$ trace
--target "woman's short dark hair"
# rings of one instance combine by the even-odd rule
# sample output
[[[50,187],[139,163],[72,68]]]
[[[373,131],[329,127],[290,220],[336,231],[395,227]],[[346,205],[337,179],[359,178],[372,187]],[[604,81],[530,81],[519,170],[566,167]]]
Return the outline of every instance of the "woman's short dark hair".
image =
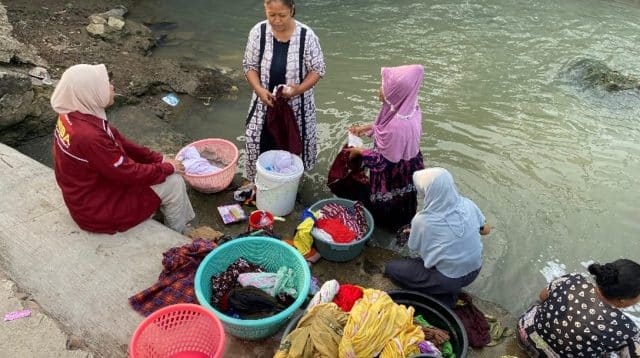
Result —
[[[291,16],[295,16],[295,1],[293,0],[265,0],[265,4],[269,4],[273,2],[281,2],[291,10]]]
[[[613,262],[602,265],[596,263],[589,265],[588,270],[591,274],[595,276],[596,282],[602,293],[607,299],[632,299],[640,296],[640,264],[628,259],[620,259]]]

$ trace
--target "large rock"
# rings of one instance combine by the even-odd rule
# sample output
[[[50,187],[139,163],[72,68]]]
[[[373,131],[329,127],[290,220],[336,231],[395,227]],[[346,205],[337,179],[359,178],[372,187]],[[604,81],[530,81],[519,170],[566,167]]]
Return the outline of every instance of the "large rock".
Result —
[[[619,71],[611,69],[608,65],[601,61],[589,58],[583,58],[571,62],[565,69],[566,74],[570,81],[576,82],[585,87],[598,87],[610,91],[620,91],[636,89],[640,89],[640,80],[634,76],[621,73]]]
[[[55,117],[49,105],[49,100],[53,87],[40,85],[33,85],[33,80],[24,74],[7,69],[0,68],[0,141],[14,146],[19,142],[37,137],[51,131],[54,125]]]
[[[103,40],[109,42],[122,44],[124,52],[136,52],[140,51],[146,53],[156,45],[156,40],[153,36],[152,31],[144,25],[130,20],[125,20],[123,16],[127,13],[127,9],[123,6],[119,6],[106,12],[97,14],[93,14],[89,16],[89,23],[85,28],[88,34],[92,36]]]
[[[28,46],[21,43],[12,37],[13,28],[8,19],[6,9],[1,3],[0,5],[0,62],[5,63],[20,63],[46,66],[46,62],[38,55],[36,49],[32,46]]]

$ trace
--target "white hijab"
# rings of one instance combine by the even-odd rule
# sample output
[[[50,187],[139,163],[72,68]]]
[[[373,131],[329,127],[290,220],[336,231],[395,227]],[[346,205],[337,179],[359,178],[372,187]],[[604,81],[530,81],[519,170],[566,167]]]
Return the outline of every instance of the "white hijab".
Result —
[[[107,69],[104,64],[95,65],[79,64],[69,68],[64,72],[53,93],[50,102],[54,111],[59,114],[65,114],[73,112],[78,112],[95,116],[104,120],[108,120],[104,109],[109,105],[110,99],[110,87]]]

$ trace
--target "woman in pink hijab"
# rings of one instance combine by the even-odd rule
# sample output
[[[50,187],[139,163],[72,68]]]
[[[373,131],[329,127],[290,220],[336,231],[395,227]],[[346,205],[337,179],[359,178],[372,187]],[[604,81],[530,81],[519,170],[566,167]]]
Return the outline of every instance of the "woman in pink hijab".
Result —
[[[374,123],[350,128],[351,132],[358,136],[364,135],[373,137],[374,149],[351,148],[350,158],[362,155],[363,165],[370,170],[370,201],[369,208],[376,219],[376,223],[391,229],[396,229],[410,222],[416,211],[416,190],[412,180],[413,173],[424,168],[423,160],[419,145],[422,134],[422,116],[418,102],[418,95],[424,74],[423,65],[407,65],[396,67],[385,67],[381,68],[382,84],[380,90],[381,109]]]

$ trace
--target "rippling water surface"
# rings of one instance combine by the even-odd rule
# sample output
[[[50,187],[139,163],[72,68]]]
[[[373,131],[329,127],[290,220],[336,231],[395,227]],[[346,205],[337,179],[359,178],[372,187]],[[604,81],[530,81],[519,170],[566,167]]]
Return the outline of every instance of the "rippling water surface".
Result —
[[[452,172],[462,193],[474,200],[497,229],[485,241],[485,264],[480,278],[471,286],[471,290],[518,313],[528,305],[546,281],[540,272],[549,260],[563,263],[569,271],[585,271],[580,263],[588,260],[607,261],[626,256],[640,262],[640,190],[640,96],[639,92],[611,93],[584,86],[563,74],[568,65],[582,58],[596,59],[624,73],[640,76],[640,5],[638,1],[578,1],[538,2],[506,0],[476,1],[299,0],[296,18],[312,27],[320,38],[328,68],[327,76],[316,86],[319,112],[320,155],[318,167],[305,179],[304,196],[311,198],[327,195],[322,187],[327,168],[346,137],[344,129],[351,124],[372,121],[379,107],[376,97],[380,67],[421,62],[427,71],[421,94],[424,135],[421,145],[428,166],[444,166]],[[261,1],[192,0],[187,3],[155,0],[141,2],[132,12],[133,18],[167,20],[178,24],[172,32],[184,41],[172,41],[154,54],[211,66],[216,65],[239,71],[249,28],[264,17]],[[203,106],[195,104],[189,114],[175,125],[193,137],[223,136],[240,141],[250,95],[244,83],[238,100]]]

